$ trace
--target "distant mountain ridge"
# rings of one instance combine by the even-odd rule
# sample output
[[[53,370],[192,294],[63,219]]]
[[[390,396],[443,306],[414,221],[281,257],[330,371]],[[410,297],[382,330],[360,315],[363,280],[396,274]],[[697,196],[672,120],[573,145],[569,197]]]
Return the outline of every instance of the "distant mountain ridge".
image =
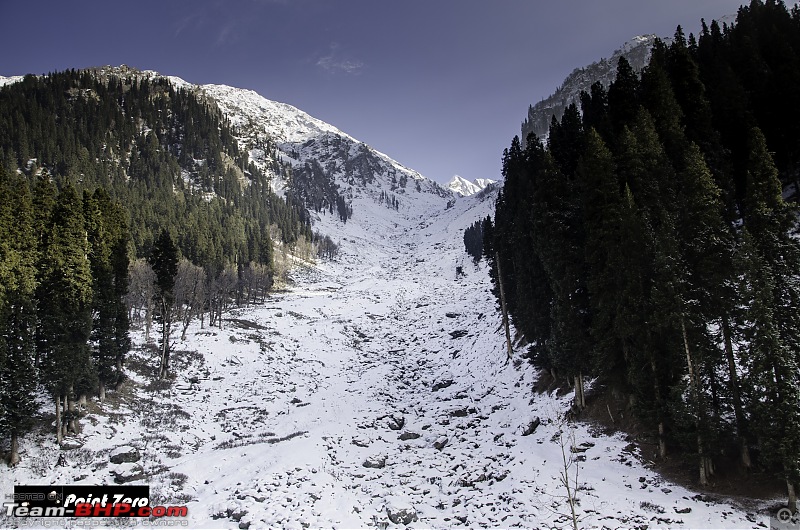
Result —
[[[476,179],[473,181],[469,181],[458,175],[454,175],[450,181],[446,185],[449,190],[458,195],[465,197],[474,195],[484,190],[488,186],[495,183],[496,181],[489,179]]]

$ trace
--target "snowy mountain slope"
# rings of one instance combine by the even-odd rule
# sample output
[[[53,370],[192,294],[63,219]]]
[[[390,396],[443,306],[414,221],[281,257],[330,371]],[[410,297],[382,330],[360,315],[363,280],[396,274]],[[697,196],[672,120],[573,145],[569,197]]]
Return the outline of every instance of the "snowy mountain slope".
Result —
[[[230,118],[233,125],[240,128],[260,128],[271,135],[278,144],[300,144],[326,133],[332,133],[356,141],[353,138],[334,127],[288,104],[268,100],[254,91],[215,84],[198,87],[205,93],[223,106],[223,110]]]
[[[471,182],[458,175],[454,175],[451,180],[447,183],[446,187],[455,194],[465,197],[473,195],[481,191],[491,184],[495,183],[496,181],[488,179],[476,179]]]
[[[332,185],[349,198],[361,194],[366,194],[377,200],[382,192],[397,195],[414,195],[420,193],[429,193],[444,199],[448,194],[441,186],[333,126],[313,117],[290,105],[271,101],[252,91],[220,85],[204,85],[198,89],[214,100],[237,128],[241,145],[249,151],[251,159],[257,164],[263,165],[271,161],[262,159],[262,151],[258,146],[265,141],[273,141],[282,154],[283,160],[298,169],[310,162],[316,162],[323,168]],[[285,190],[287,183],[275,182],[274,189],[279,192]]]
[[[410,202],[408,209],[392,210],[363,197],[347,224],[327,213],[319,214],[315,225],[343,244],[339,261],[295,272],[296,286],[286,293],[274,293],[263,306],[237,309],[226,315],[224,329],[191,327],[186,342],[176,341],[175,367],[180,375],[170,388],[150,384],[157,360],[137,333],[135,352],[128,364],[133,382],[83,419],[83,434],[69,441],[84,448],[66,450],[67,466],[54,466],[59,452],[49,432],[32,434],[22,439],[22,464],[0,477],[0,488],[8,492],[14,483],[102,483],[137,464],[146,476],[133,482],[150,484],[155,503],[189,505],[188,526],[199,528],[362,528],[379,526],[422,528],[469,527],[512,528],[570,527],[569,510],[560,477],[563,465],[558,433],[573,434],[578,464],[580,527],[754,528],[766,518],[668,483],[647,468],[622,437],[606,437],[587,425],[568,426],[560,420],[571,396],[534,395],[535,374],[526,363],[506,363],[500,323],[483,264],[473,265],[463,250],[463,229],[494,211],[494,194],[457,200],[449,207],[435,200]],[[109,464],[109,452],[124,444],[138,448],[142,459],[135,464]],[[522,432],[537,417],[541,425],[527,437]],[[466,276],[455,278],[458,265]],[[1,527],[15,522],[0,518]]]

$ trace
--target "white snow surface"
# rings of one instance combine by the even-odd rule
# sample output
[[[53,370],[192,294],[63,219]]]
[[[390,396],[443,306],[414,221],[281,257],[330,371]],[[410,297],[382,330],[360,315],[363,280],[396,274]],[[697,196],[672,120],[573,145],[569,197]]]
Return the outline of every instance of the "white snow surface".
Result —
[[[6,85],[16,83],[22,81],[24,76],[12,76],[10,77],[0,76],[0,87],[2,87]]]
[[[396,212],[364,196],[354,199],[354,216],[344,225],[333,215],[319,215],[315,228],[342,244],[338,261],[294,271],[295,286],[270,295],[266,304],[230,310],[221,329],[192,325],[184,342],[176,335],[173,366],[178,378],[167,389],[151,383],[157,357],[144,348],[143,333],[134,333],[134,347],[127,364],[131,381],[81,419],[82,432],[67,441],[82,448],[59,451],[51,432],[52,406],[44,400],[41,412],[49,427],[25,435],[21,441],[22,463],[0,475],[0,490],[9,494],[14,484],[111,484],[113,472],[142,467],[148,478],[133,483],[150,484],[152,505],[188,505],[189,528],[311,528],[401,527],[418,528],[570,528],[569,509],[560,479],[563,464],[558,432],[574,433],[574,445],[586,459],[577,463],[580,528],[758,528],[767,518],[728,501],[711,499],[663,480],[621,435],[606,436],[590,425],[561,422],[570,398],[532,392],[537,373],[525,362],[506,363],[504,341],[485,266],[468,260],[463,248],[463,229],[493,212],[494,194],[451,202],[433,197]],[[136,446],[142,459],[135,464],[109,464],[109,455],[120,446]],[[528,437],[521,433],[536,417],[542,424]],[[18,526],[20,522],[0,515],[0,527]],[[66,456],[67,466],[55,466],[60,452]],[[465,276],[456,279],[456,266],[462,266]]]
[[[496,181],[488,179],[475,179],[474,181],[470,181],[458,175],[454,175],[446,185],[447,189],[448,189],[459,196],[471,196],[481,191],[491,184],[495,183]]]

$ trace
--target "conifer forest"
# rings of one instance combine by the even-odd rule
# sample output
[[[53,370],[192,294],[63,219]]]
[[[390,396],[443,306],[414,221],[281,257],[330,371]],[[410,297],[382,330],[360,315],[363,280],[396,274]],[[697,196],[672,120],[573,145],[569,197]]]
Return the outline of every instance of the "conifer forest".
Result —
[[[529,362],[575,385],[575,411],[587,406],[583,386],[590,377],[625,395],[642,423],[650,430],[660,458],[676,452],[694,460],[699,484],[708,484],[718,464],[771,470],[786,482],[790,503],[796,505],[796,489],[800,479],[800,247],[796,208],[800,157],[800,10],[774,2],[754,2],[740,9],[735,25],[703,24],[701,34],[686,36],[679,26],[671,42],[656,41],[649,63],[639,75],[621,58],[615,80],[607,89],[597,83],[551,124],[546,142],[531,135],[524,143],[516,136],[503,154],[504,186],[498,198],[494,220],[484,220],[484,254],[490,262],[499,306],[500,286],[515,329],[524,337]]]

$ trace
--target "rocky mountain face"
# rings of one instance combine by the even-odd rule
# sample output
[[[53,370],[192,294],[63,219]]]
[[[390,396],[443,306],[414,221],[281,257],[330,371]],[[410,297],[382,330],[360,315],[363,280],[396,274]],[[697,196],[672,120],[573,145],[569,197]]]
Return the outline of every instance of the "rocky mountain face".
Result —
[[[532,133],[541,138],[548,136],[549,126],[553,116],[560,119],[565,109],[572,103],[580,104],[580,94],[583,90],[588,92],[592,84],[599,81],[607,88],[616,76],[618,62],[620,57],[625,57],[636,72],[641,71],[649,60],[652,46],[657,37],[652,35],[634,37],[618,49],[608,59],[604,58],[587,66],[575,69],[552,95],[529,107],[527,117],[522,123],[521,132],[521,137],[523,141]]]

